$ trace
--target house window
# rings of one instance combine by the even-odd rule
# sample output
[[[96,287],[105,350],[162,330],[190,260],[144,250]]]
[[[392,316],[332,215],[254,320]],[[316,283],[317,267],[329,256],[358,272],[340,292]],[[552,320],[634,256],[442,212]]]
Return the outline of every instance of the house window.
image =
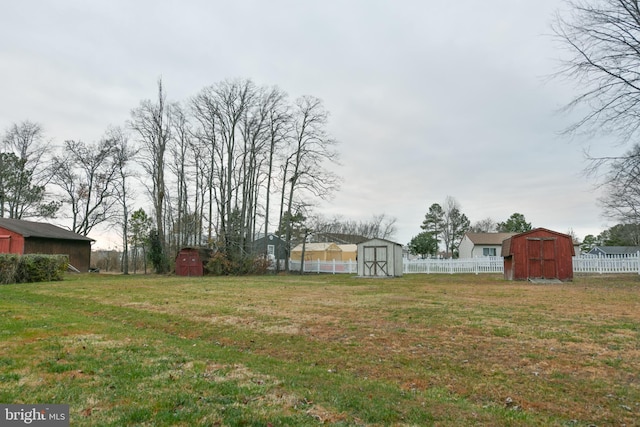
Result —
[[[270,256],[274,256],[275,252],[275,245],[267,245],[267,254]]]
[[[483,256],[496,256],[496,248],[483,248]]]

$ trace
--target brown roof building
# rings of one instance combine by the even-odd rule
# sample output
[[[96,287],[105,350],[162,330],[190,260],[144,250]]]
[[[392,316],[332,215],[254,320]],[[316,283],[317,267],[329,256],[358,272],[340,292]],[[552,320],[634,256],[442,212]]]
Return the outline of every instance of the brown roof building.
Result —
[[[69,256],[69,263],[79,271],[87,272],[90,266],[91,244],[95,240],[47,223],[35,222],[16,219],[0,218],[0,253],[25,254],[60,254]]]

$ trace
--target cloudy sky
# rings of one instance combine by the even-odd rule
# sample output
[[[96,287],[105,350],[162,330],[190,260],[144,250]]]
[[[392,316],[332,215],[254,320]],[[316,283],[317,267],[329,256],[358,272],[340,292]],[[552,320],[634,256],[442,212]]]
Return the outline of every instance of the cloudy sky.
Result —
[[[602,218],[593,182],[581,174],[585,166],[583,150],[590,147],[594,155],[623,150],[602,139],[568,138],[559,134],[573,118],[558,111],[580,90],[569,82],[547,77],[557,71],[564,53],[550,35],[554,12],[563,7],[562,0],[466,0],[450,1],[396,0],[238,0],[36,1],[24,0],[0,4],[0,130],[27,119],[43,124],[47,136],[60,145],[65,139],[98,140],[110,125],[122,125],[141,100],[155,97],[157,79],[161,77],[170,100],[186,100],[202,88],[226,79],[247,78],[260,85],[277,85],[293,98],[307,94],[321,98],[331,113],[329,131],[340,142],[342,189],[331,202],[318,206],[317,212],[363,220],[382,213],[398,218],[396,240],[404,244],[417,234],[428,207],[452,195],[472,222],[489,217],[501,222],[517,211],[535,226],[566,232],[572,228],[580,238],[614,224]]]

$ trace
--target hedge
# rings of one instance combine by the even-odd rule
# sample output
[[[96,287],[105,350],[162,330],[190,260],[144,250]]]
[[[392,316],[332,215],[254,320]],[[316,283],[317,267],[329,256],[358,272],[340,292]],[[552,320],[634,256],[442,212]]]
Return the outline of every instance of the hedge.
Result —
[[[63,279],[68,267],[68,255],[53,255],[31,254],[26,255],[4,254],[0,254],[0,284],[37,282],[48,281],[59,281]]]

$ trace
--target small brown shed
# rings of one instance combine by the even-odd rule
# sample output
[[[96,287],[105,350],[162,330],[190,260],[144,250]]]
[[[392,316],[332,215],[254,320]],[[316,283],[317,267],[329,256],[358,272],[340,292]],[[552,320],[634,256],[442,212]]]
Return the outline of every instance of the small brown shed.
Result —
[[[515,235],[503,242],[502,247],[502,255],[504,259],[504,277],[508,280],[526,280],[539,279],[569,281],[573,279],[572,257],[575,255],[573,242],[571,236],[542,228],[537,228],[530,231]]]
[[[213,254],[213,250],[208,248],[203,248],[185,247],[179,251],[176,257],[176,268],[175,266],[176,275],[183,276],[203,276],[205,271],[205,266],[208,262]]]

